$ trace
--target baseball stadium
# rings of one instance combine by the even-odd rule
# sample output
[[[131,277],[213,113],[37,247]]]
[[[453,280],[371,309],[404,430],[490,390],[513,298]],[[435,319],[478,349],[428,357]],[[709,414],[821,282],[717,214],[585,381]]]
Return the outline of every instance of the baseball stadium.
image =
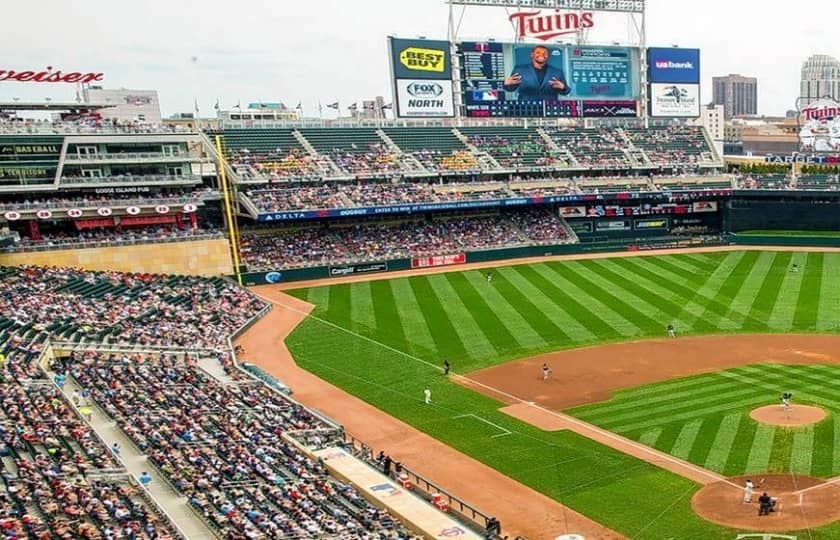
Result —
[[[0,70],[0,84],[75,84],[77,100],[38,102],[0,99],[0,530],[11,540],[519,539],[524,540],[840,539],[840,143],[831,139],[840,105],[826,99],[805,105],[797,152],[764,156],[729,155],[701,121],[699,50],[647,44],[645,0],[449,0],[449,35],[440,39],[387,37],[392,101],[353,103],[348,119],[307,118],[283,103],[219,109],[213,120],[194,115],[170,121],[147,115],[158,94],[101,89],[102,72]],[[462,40],[458,26],[465,11],[504,9],[515,27],[515,40]],[[601,45],[587,38],[603,17],[624,18],[636,34],[624,44]]]

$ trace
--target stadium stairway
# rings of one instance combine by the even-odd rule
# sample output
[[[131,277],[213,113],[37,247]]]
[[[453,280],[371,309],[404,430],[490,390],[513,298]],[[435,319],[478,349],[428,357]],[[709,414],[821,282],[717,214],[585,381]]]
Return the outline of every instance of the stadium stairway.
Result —
[[[341,170],[328,156],[319,153],[315,147],[311,144],[299,130],[293,130],[292,134],[295,139],[310,156],[313,160],[323,176],[328,177],[340,177],[345,174]]]
[[[109,449],[115,441],[121,448],[118,459],[130,475],[136,479],[145,471],[153,477],[147,491],[187,538],[189,540],[204,540],[208,538],[208,530],[206,525],[190,507],[187,498],[177,495],[158,471],[136,447],[132,441],[125,435],[115,422],[111,420],[97,407],[92,407],[93,411],[89,424]],[[73,391],[81,389],[72,377],[68,378],[62,391],[70,404]],[[50,379],[55,375],[49,373]]]
[[[386,147],[396,155],[400,168],[411,176],[412,172],[419,176],[429,174],[429,171],[413,156],[409,153],[404,152],[381,128],[376,130],[377,134],[384,143]]]

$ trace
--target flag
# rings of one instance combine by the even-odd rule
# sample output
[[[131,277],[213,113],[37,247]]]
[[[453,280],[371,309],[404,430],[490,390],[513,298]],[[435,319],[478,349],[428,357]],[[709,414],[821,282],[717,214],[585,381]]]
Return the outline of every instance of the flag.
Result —
[[[357,109],[357,105],[358,104],[354,103],[349,106],[348,105],[348,110],[352,111],[356,111]]]
[[[196,116],[200,115],[199,114],[199,106],[197,100],[197,98],[194,103],[194,108]]]
[[[241,109],[241,103],[238,99],[237,103],[234,108],[239,109]]]
[[[382,106],[382,110],[391,109],[392,109],[392,103],[389,103]]]
[[[215,110],[218,111],[220,110],[220,106],[219,99],[217,99],[215,104],[214,107]]]
[[[302,102],[299,102],[296,107],[297,110],[301,110],[303,109],[302,104]]]
[[[338,110],[339,108],[339,103],[337,100],[336,102],[328,104],[327,107],[330,108]]]
[[[375,108],[375,103],[371,101],[367,102],[364,102],[363,105],[364,110],[374,110]]]

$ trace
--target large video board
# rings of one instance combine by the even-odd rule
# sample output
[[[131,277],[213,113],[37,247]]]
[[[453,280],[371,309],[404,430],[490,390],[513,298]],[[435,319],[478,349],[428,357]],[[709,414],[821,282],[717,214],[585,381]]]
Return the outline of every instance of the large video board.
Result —
[[[461,69],[460,75],[466,117],[566,117],[599,116],[635,117],[638,113],[640,66],[639,51],[634,48],[488,42],[462,42],[457,47]]]

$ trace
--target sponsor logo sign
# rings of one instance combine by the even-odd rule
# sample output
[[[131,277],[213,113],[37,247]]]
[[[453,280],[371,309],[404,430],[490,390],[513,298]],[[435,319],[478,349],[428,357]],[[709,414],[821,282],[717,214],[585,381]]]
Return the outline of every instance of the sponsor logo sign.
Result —
[[[669,84],[653,83],[651,87],[651,105],[650,112],[651,116],[676,118],[680,117],[693,118],[700,116],[699,84]]]
[[[457,254],[443,255],[438,256],[420,257],[412,258],[411,265],[412,268],[424,268],[441,266],[459,264],[464,264],[466,261],[466,257],[464,253]]]
[[[638,116],[638,109],[636,101],[582,101],[582,116],[587,117],[634,117]]]
[[[653,83],[689,83],[700,84],[700,49],[665,48],[648,48],[649,81]]]
[[[549,12],[536,10],[538,11],[518,12],[509,16],[509,20],[514,24],[519,38],[533,38],[545,41],[562,35],[573,34],[595,26],[595,19],[593,11],[573,12],[565,12],[557,11]]]
[[[699,201],[693,203],[692,209],[694,213],[699,213],[714,212],[718,211],[718,201]]]
[[[451,84],[449,81],[439,81],[419,79],[402,79],[396,81],[398,116],[403,117],[454,117],[454,102]]]
[[[382,262],[380,263],[375,263],[356,265],[350,265],[334,266],[329,268],[329,275],[332,277],[338,277],[358,274],[362,274],[379,272],[383,272],[388,270],[387,262]]]
[[[561,216],[567,218],[582,217],[586,216],[586,206],[573,206],[571,207],[559,207],[558,209]]]
[[[451,78],[450,45],[448,41],[417,39],[390,38],[391,52],[392,56],[391,60],[394,78],[447,80]]]
[[[281,282],[283,278],[282,272],[273,271],[275,272],[270,272],[266,273],[265,278],[265,282],[272,284]]]
[[[90,72],[86,73],[80,72],[63,72],[60,70],[54,70],[52,66],[47,66],[45,70],[38,71],[32,70],[28,70],[0,69],[0,82],[6,81],[17,82],[54,83],[82,83],[80,84],[102,81],[104,77],[103,73]]]
[[[799,135],[800,143],[800,149],[818,152],[830,152],[840,150],[840,103],[830,99],[822,99],[811,103],[800,110],[800,120],[802,124]]]

